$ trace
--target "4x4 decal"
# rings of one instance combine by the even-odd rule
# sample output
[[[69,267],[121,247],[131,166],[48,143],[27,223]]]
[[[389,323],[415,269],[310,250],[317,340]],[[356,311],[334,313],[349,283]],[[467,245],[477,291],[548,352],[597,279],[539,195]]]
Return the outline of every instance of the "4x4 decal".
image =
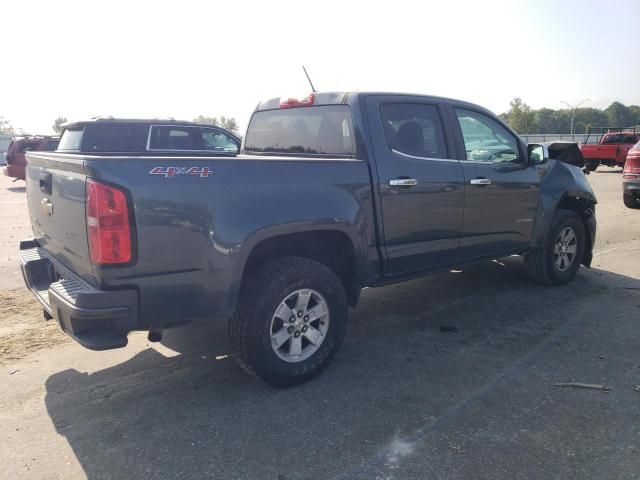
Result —
[[[158,166],[149,171],[149,175],[161,175],[167,178],[171,178],[177,175],[185,174],[188,175],[197,175],[202,178],[205,178],[214,173],[208,167],[176,167],[172,166],[166,167],[162,167]]]

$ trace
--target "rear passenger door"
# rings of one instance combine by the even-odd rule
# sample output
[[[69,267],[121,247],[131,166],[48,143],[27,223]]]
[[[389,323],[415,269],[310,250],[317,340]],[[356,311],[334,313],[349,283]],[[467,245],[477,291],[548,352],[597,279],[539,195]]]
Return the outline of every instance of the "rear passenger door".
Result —
[[[538,205],[540,177],[534,165],[530,165],[524,145],[515,135],[495,119],[483,112],[465,108],[454,108],[452,112],[454,128],[457,137],[464,174],[465,191],[464,223],[460,245],[460,253],[462,260],[516,251],[527,247],[530,241]]]
[[[443,111],[441,106],[421,97],[397,96],[371,96],[366,99],[366,108],[374,151],[379,187],[379,192],[386,259],[385,274],[400,274],[451,263],[457,260],[462,223],[464,197],[462,168],[453,151],[453,139],[443,126]]]

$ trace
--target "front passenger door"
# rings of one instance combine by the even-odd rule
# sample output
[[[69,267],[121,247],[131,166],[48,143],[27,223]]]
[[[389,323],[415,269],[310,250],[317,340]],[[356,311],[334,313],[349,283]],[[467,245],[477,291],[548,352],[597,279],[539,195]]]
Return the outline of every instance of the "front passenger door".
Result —
[[[527,247],[530,241],[536,214],[539,195],[539,176],[534,166],[529,164],[525,149],[515,135],[495,119],[484,113],[462,108],[456,108],[454,113],[459,129],[459,142],[464,148],[461,159],[465,184],[465,197],[464,218],[460,248],[461,259],[465,260],[497,254],[513,252]]]

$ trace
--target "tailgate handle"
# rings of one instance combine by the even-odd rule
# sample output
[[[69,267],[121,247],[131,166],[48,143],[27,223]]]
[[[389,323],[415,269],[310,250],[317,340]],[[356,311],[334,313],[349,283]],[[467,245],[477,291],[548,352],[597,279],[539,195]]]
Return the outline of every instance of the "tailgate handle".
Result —
[[[41,191],[46,194],[50,195],[52,192],[51,180],[52,178],[51,173],[47,172],[41,172],[40,174],[39,185]]]

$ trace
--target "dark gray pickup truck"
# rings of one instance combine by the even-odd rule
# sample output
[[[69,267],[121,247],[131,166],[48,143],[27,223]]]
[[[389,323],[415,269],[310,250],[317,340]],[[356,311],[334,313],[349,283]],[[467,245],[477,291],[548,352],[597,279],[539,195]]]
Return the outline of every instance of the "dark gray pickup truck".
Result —
[[[581,169],[551,157],[545,145],[527,145],[487,109],[468,103],[444,98],[388,93],[315,93],[304,99],[274,99],[259,104],[251,119],[240,153],[203,148],[187,125],[150,124],[116,135],[108,121],[85,122],[65,129],[59,151],[28,153],[27,192],[34,239],[21,242],[20,255],[25,281],[44,307],[46,318],[54,317],[65,331],[86,347],[99,350],[125,346],[128,332],[148,329],[150,340],[160,340],[163,329],[189,321],[229,317],[229,338],[238,361],[247,371],[276,386],[290,386],[313,377],[326,366],[345,334],[348,306],[356,306],[363,287],[375,287],[485,259],[517,254],[524,256],[524,268],[533,279],[546,285],[561,285],[573,279],[581,264],[590,266],[595,238],[595,197]],[[178,137],[173,150],[152,147]]]

